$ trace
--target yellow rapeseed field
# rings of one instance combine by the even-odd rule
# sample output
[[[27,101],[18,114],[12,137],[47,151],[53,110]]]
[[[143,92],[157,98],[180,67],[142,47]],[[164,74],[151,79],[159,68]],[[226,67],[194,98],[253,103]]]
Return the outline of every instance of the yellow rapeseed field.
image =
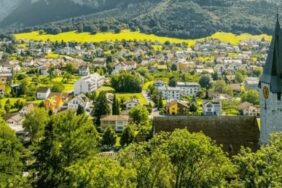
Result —
[[[45,34],[41,34],[37,31],[27,33],[23,33],[17,34],[15,36],[17,40],[26,40],[45,41],[49,40],[54,42],[55,41],[63,41],[67,42],[74,41],[82,43],[87,42],[96,42],[128,40],[147,41],[156,41],[162,43],[168,41],[172,43],[186,43],[190,46],[194,46],[196,42],[206,39],[206,38],[198,39],[182,39],[166,37],[162,37],[151,34],[146,34],[138,32],[135,32],[127,30],[123,30],[122,32],[116,34],[110,32],[93,34],[87,33],[78,33],[74,31],[70,32],[66,32],[55,35]],[[267,35],[255,35],[245,34],[237,35],[229,33],[218,32],[207,38],[218,39],[222,41],[231,43],[232,44],[238,44],[240,41],[248,39],[260,39],[264,38],[270,41],[271,37]]]

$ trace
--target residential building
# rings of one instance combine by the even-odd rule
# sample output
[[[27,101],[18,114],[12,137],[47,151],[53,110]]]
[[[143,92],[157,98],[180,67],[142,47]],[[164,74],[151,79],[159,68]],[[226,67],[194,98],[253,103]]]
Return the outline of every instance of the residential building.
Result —
[[[101,87],[104,83],[105,81],[105,77],[101,76],[98,74],[92,74],[81,78],[80,80],[76,81],[74,88],[74,94],[77,95],[81,94],[82,93],[87,93],[95,91]]]
[[[3,84],[10,84],[12,81],[12,73],[0,73],[0,82]]]
[[[157,88],[165,87],[165,85],[164,81],[160,80],[158,80],[154,82],[154,87]]]
[[[203,106],[203,112],[204,116],[220,116],[221,114],[222,109],[221,102],[219,101],[208,101],[204,103]]]
[[[243,102],[245,103],[240,104],[239,108],[242,115],[247,116],[254,116],[259,117],[260,113],[260,109],[254,105],[248,102]]]
[[[51,92],[51,90],[49,88],[45,87],[41,87],[37,89],[37,95],[36,93],[37,99],[41,100],[46,99],[47,99]]]
[[[128,111],[137,106],[141,104],[140,103],[138,99],[137,98],[133,98],[128,100],[124,103],[126,107],[126,110]]]
[[[30,103],[26,105],[18,112],[23,116],[31,112],[35,106],[33,103]]]
[[[81,95],[76,96],[68,102],[68,109],[71,109],[76,111],[80,105],[86,112],[90,112],[92,111],[92,107],[93,107],[91,102],[90,99],[83,94],[79,94]]]
[[[199,92],[200,88],[200,85],[198,83],[188,82],[177,82],[177,83],[176,87],[180,88],[181,92],[181,96],[182,95],[197,96],[195,95]]]
[[[19,113],[12,113],[14,114],[10,114],[5,118],[7,123],[12,130],[13,130],[18,134],[24,134],[25,131],[24,130],[23,126],[24,116],[23,116]]]
[[[259,78],[255,77],[248,77],[247,79],[246,77],[245,84],[245,85],[247,89],[258,90],[259,88],[258,89],[259,82]]]
[[[117,132],[122,132],[127,125],[128,125],[131,120],[129,116],[127,115],[107,115],[109,116],[105,116],[100,119],[101,124],[101,128],[104,129],[109,126],[110,126]]]
[[[43,75],[48,76],[49,74],[49,68],[46,66],[41,66],[40,68],[39,66],[39,71],[41,75]]]
[[[184,115],[189,111],[189,107],[187,103],[183,101],[177,100],[171,100],[166,103],[166,108],[165,106],[166,112],[169,115]]]
[[[181,89],[177,87],[168,87],[164,86],[166,87],[161,87],[158,89],[163,99],[170,100],[174,99],[178,99],[178,101],[181,97]]]
[[[79,67],[78,74],[81,76],[88,76],[90,73],[89,67],[85,65],[83,65]]]
[[[158,89],[163,98],[169,100],[176,99],[180,100],[182,96],[196,96],[200,89],[200,85],[198,83],[186,82],[177,82],[177,83],[176,87],[170,87],[166,86],[158,87]]]
[[[114,66],[114,70],[113,70],[112,74],[116,74],[120,72],[121,71],[128,71],[133,70],[137,68],[137,66],[136,62],[132,62],[128,61],[129,62],[123,62],[119,63]]]

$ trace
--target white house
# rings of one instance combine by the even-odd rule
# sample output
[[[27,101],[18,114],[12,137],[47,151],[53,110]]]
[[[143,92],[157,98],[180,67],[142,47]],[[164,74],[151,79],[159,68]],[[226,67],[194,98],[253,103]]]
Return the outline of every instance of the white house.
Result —
[[[200,89],[200,85],[198,83],[188,82],[177,82],[177,83],[176,87],[180,88],[181,92],[181,95],[185,95],[194,96],[198,93]]]
[[[135,107],[139,105],[140,103],[138,99],[134,98],[128,100],[124,103],[126,107],[126,110],[130,110]]]
[[[90,112],[92,107],[90,100],[83,94],[79,94],[81,95],[76,96],[68,102],[68,109],[71,109],[76,111],[80,105],[85,111]]]
[[[169,100],[176,99],[180,99],[181,97],[181,89],[178,87],[160,87],[159,90],[160,93],[163,98]]]
[[[48,69],[49,71],[48,67],[44,66],[41,66],[39,69],[41,75],[45,75],[48,76],[49,74]]]
[[[246,88],[248,89],[259,90],[258,84],[259,86],[259,78],[257,77],[248,77],[247,79],[246,77],[245,84]]]
[[[6,119],[6,121],[10,128],[16,132],[18,134],[24,134],[24,130],[23,126],[24,116],[23,116],[19,113],[14,113],[16,114],[11,114],[11,116]]]
[[[92,92],[96,90],[101,87],[104,83],[105,81],[105,77],[101,76],[98,74],[92,74],[81,78],[80,80],[76,81],[74,88],[74,94],[77,95],[81,94],[82,93],[87,93]]]
[[[116,64],[112,73],[113,74],[115,74],[121,71],[128,71],[133,70],[137,68],[137,66],[136,62],[122,62],[117,64]]]
[[[242,115],[247,116],[254,116],[258,117],[260,114],[260,109],[252,104],[248,102],[243,102],[245,103],[240,104],[239,108]]]
[[[208,101],[204,103],[203,106],[203,110],[204,116],[220,116],[221,114],[221,110],[222,112],[221,107],[222,109],[221,102],[219,101]]]
[[[154,87],[157,88],[165,87],[165,85],[164,81],[160,80],[158,80],[154,82]]]
[[[37,89],[37,99],[44,100],[42,99],[47,99],[51,92],[49,88],[45,87],[41,87]]]
[[[88,66],[84,65],[83,65],[79,67],[78,74],[81,76],[86,76],[90,74],[90,71]]]
[[[33,103],[32,103],[25,105],[19,112],[20,115],[24,116],[32,111],[35,106]]]
[[[164,86],[162,87],[158,87],[158,89],[163,98],[168,100],[177,99],[179,100],[181,97],[182,96],[194,96],[198,93],[200,89],[200,85],[198,83],[186,82],[177,82],[177,83],[176,87],[168,87]]]

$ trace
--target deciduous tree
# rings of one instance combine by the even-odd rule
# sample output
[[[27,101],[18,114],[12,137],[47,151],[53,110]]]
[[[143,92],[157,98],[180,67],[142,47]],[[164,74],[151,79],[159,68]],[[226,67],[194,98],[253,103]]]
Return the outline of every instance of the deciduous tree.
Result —
[[[53,116],[50,121],[47,125],[45,129],[44,139],[40,142],[34,154],[35,159],[35,163],[33,164],[35,173],[34,182],[37,187],[69,187],[70,185],[69,173],[65,169],[72,164],[91,155],[96,152],[99,136],[92,123],[88,116],[84,115],[79,115],[77,116],[75,112],[71,111],[65,111],[67,112],[62,112]]]

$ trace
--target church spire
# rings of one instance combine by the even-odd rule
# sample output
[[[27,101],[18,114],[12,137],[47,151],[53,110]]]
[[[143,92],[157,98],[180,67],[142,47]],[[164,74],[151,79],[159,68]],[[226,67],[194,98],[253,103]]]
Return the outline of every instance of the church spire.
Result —
[[[276,21],[275,32],[275,36],[280,35],[280,27],[279,18],[279,14],[277,11],[276,17],[277,15]]]
[[[282,91],[282,34],[280,26],[279,18],[279,14],[277,13],[276,17],[277,16],[275,28],[270,47],[268,54],[267,60],[265,65],[263,74],[261,78],[261,83],[265,83],[270,85],[270,88],[271,92],[276,93],[281,93]]]

